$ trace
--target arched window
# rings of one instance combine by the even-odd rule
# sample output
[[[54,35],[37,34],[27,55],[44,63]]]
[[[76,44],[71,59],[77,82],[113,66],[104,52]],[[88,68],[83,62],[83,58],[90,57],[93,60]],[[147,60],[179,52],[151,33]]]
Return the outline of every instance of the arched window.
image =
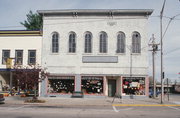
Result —
[[[84,52],[87,53],[91,53],[92,51],[92,34],[90,32],[86,32],[85,35],[85,45]]]
[[[56,32],[52,34],[52,53],[58,53],[59,51],[59,36],[57,32]]]
[[[133,32],[132,39],[132,53],[140,53],[141,51],[141,37],[139,33],[137,32]]]
[[[117,36],[117,51],[115,52],[120,53],[125,53],[125,34],[123,32],[119,32]]]
[[[76,34],[73,32],[72,31],[69,35],[69,53],[75,53],[76,51]]]
[[[99,45],[100,49],[100,53],[107,53],[107,34],[105,32],[101,32],[100,35],[100,47]]]

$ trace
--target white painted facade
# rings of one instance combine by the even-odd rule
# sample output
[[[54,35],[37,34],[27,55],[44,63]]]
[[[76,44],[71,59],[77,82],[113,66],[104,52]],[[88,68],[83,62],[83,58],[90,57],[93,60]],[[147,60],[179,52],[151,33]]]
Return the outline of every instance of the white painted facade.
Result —
[[[76,86],[80,86],[81,80],[77,80],[83,76],[103,76],[105,80],[104,81],[104,95],[108,95],[108,90],[107,86],[108,76],[116,77],[117,82],[117,92],[122,92],[122,87],[118,83],[122,83],[121,77],[130,77],[132,74],[132,77],[143,77],[147,79],[148,75],[148,44],[147,29],[148,17],[152,12],[152,10],[58,10],[46,11],[38,11],[43,17],[43,30],[42,53],[42,67],[47,68],[47,70],[50,74],[58,76],[68,76],[72,75],[75,76],[75,80]],[[107,56],[111,57],[114,56],[118,58],[118,63],[83,63],[83,56],[96,56],[98,57]],[[141,36],[141,53],[133,54],[131,60],[131,55],[132,35],[134,31],[139,32]],[[99,53],[99,35],[101,31],[107,32],[108,42],[108,46],[107,53]],[[126,47],[125,49],[125,53],[116,53],[117,45],[117,35],[121,30],[125,35],[125,43]],[[76,32],[76,53],[68,53],[69,32]],[[85,32],[92,32],[92,53],[84,53],[85,37]],[[59,52],[54,54],[51,49],[52,41],[52,36],[53,32],[57,32],[59,35]],[[79,91],[82,89],[79,87],[75,87],[75,91]],[[132,73],[130,71],[132,67]],[[45,87],[47,84],[45,81]],[[46,94],[46,91],[42,95]],[[130,64],[132,60],[132,65]]]
[[[1,64],[0,62],[0,68],[6,68],[6,65],[3,65],[2,62],[2,50],[10,50],[10,58],[15,58],[15,50],[23,50],[23,64],[21,65],[27,66],[28,64],[28,50],[36,50],[36,62],[37,64],[41,64],[41,48],[42,36],[0,36],[0,58],[1,56],[0,60]]]
[[[86,16],[78,17],[80,16],[75,17],[71,16],[67,17],[61,16],[54,16],[52,17],[48,16],[44,16],[43,33],[42,66],[47,67],[49,72],[60,74],[112,74],[125,75],[129,75],[130,59],[130,52],[132,41],[132,33],[135,31],[139,32],[141,36],[141,54],[132,54],[132,61],[133,75],[138,75],[147,76],[148,63],[147,58],[148,45],[147,40],[148,40],[147,33],[147,16],[117,16],[111,17],[105,16],[101,17],[97,16],[90,16],[84,17]],[[82,63],[82,56],[118,56],[118,63]],[[124,54],[120,54],[116,53],[117,33],[120,31],[124,32],[126,36],[126,51]],[[106,32],[108,36],[108,52],[104,54],[99,53],[99,33],[102,31]],[[84,53],[84,35],[86,31],[92,32],[93,39],[92,53],[87,53],[89,54]],[[53,32],[58,32],[60,36],[60,40],[59,47],[60,48],[59,53],[55,54],[51,53],[51,38]],[[76,53],[68,53],[68,44],[69,34],[72,30],[78,36],[76,37],[77,49]]]
[[[0,67],[0,91],[1,91],[3,86],[10,86],[10,71],[6,70],[6,64],[2,64],[3,50],[10,50],[10,58],[14,58],[12,61],[12,69],[15,62],[15,51],[18,50],[22,50],[23,52],[23,59],[22,68],[28,66],[28,51],[31,50],[35,50],[36,52],[36,64],[41,64],[41,61],[42,37],[40,33],[40,31],[32,31],[14,30],[15,31],[10,30],[6,30],[4,31],[0,31]]]

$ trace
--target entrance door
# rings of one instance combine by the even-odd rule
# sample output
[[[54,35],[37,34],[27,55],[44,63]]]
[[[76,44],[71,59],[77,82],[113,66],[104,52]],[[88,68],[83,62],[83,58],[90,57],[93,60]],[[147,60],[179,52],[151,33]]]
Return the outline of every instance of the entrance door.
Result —
[[[113,97],[115,95],[116,91],[116,80],[110,79],[108,81],[108,95],[109,97]]]

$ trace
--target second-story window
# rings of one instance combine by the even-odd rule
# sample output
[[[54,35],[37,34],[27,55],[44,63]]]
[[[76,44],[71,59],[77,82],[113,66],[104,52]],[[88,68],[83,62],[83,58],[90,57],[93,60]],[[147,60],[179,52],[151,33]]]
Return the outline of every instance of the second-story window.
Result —
[[[123,32],[119,32],[117,36],[117,51],[115,52],[120,53],[125,53],[125,34]]]
[[[140,53],[141,51],[141,37],[139,33],[137,32],[133,32],[132,39],[132,53]]]
[[[52,38],[52,53],[58,53],[59,51],[59,37],[58,33],[54,32],[56,33],[53,33]]]
[[[16,50],[15,53],[15,64],[22,65],[23,63],[23,50]]]
[[[36,63],[36,50],[29,50],[28,53],[28,64],[31,65],[35,65]]]
[[[107,34],[105,32],[101,32],[100,35],[100,41],[99,44],[100,42],[99,48],[100,46],[100,53],[107,53]]]
[[[7,62],[7,59],[10,58],[10,50],[2,50],[2,63],[4,66]]]
[[[92,34],[90,32],[86,32],[85,35],[85,45],[84,52],[87,53],[91,53],[92,51]]]
[[[76,34],[73,32],[72,31],[69,35],[69,53],[75,53],[76,51]]]

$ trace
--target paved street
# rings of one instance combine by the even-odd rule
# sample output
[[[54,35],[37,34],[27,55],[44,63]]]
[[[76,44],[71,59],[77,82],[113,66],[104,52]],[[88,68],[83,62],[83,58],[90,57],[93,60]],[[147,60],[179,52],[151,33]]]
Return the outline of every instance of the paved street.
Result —
[[[111,118],[132,118],[141,118],[139,117],[146,118],[150,118],[154,117],[163,118],[179,118],[180,116],[180,107],[137,107],[121,107],[105,106],[57,106],[47,106],[35,105],[37,106],[31,105],[11,105],[1,104],[0,109],[0,118],[48,118]]]
[[[87,98],[83,99],[61,98],[48,98],[46,103],[36,104],[31,104],[23,103],[22,100],[12,100],[10,97],[8,101],[8,98],[5,104],[0,104],[0,118],[150,118],[154,117],[159,118],[180,118],[180,106],[136,106],[137,105],[135,104],[148,105],[161,105],[158,103],[159,99],[155,100],[151,99],[140,100],[136,99],[128,99],[121,101],[124,103],[120,103],[118,99],[115,99],[115,100],[114,104],[111,103],[112,99],[113,98],[103,98],[95,99]],[[168,104],[175,105],[180,105],[180,103],[178,97],[180,96],[175,96],[170,99],[174,100],[176,101],[172,101],[166,103]],[[124,105],[126,104],[130,104],[135,106],[117,106],[120,105]]]

